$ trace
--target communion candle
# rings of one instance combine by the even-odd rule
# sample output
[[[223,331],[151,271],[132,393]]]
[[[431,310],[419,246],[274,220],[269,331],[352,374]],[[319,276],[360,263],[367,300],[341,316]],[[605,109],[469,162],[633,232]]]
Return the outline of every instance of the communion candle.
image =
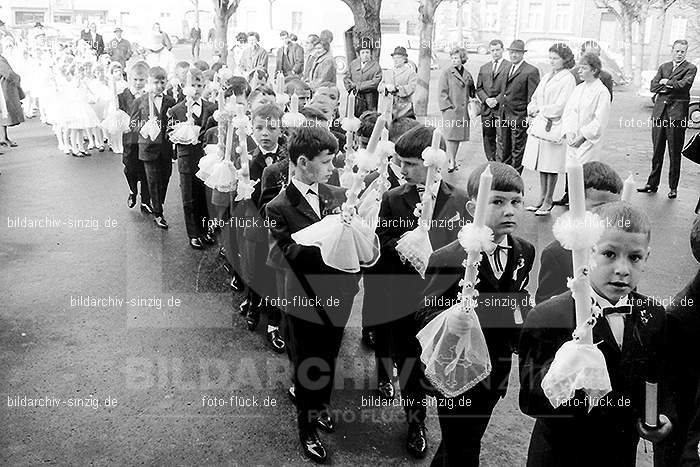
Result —
[[[347,108],[347,112],[346,116],[349,118],[353,118],[355,115],[355,94],[351,92],[348,95]]]
[[[490,166],[488,166],[482,173],[480,178],[475,211],[474,218],[474,225],[480,228],[485,225],[485,221],[493,178],[493,176],[490,170]]]
[[[649,429],[653,429],[657,428],[658,422],[658,412],[657,408],[658,392],[658,385],[659,384],[647,381],[645,384],[645,428]]]
[[[577,158],[571,157],[566,167],[570,191],[569,193],[571,214],[572,212],[574,219],[582,219],[585,215],[585,195],[583,175],[583,166]]]
[[[382,114],[377,119],[371,135],[367,145],[367,151],[373,154],[376,150],[377,145],[381,136],[382,130],[386,124],[386,120]]]
[[[295,91],[295,93],[291,96],[290,103],[290,113],[298,113],[299,111],[299,98]]]
[[[621,201],[631,202],[632,198],[632,194],[635,189],[635,183],[632,173],[628,177],[624,182],[621,197]]]

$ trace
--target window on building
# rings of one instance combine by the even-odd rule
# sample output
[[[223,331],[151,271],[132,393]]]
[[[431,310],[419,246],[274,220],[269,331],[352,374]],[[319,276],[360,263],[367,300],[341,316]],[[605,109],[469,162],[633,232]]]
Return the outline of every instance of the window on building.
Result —
[[[482,29],[485,31],[500,31],[500,0],[481,0],[481,17]]]
[[[255,27],[256,23],[256,11],[254,10],[248,10],[246,13],[246,20],[247,24],[244,26],[249,29]]]
[[[38,22],[45,23],[45,16],[44,12],[36,11],[15,11],[15,24],[19,25],[24,24],[32,24]]]
[[[685,39],[686,37],[688,20],[684,17],[679,16],[675,16],[672,21],[669,33],[669,44],[672,44],[675,40],[680,39]]]
[[[302,12],[300,11],[293,11],[291,14],[291,30],[295,32],[299,32],[302,28]]]
[[[419,33],[419,26],[418,22],[408,20],[406,26],[406,34],[409,35],[418,35]]]
[[[381,31],[384,33],[399,33],[400,31],[400,23],[399,21],[391,20],[382,20],[381,23]]]
[[[544,0],[529,0],[526,5],[526,9],[524,29],[531,31],[542,31],[544,24]]]
[[[59,23],[69,24],[73,22],[73,18],[72,15],[66,15],[60,14],[62,15],[54,15],[54,22]]]
[[[570,32],[571,30],[572,10],[573,4],[570,0],[568,1],[557,1],[555,5],[554,18],[554,30],[559,31],[566,32]]]

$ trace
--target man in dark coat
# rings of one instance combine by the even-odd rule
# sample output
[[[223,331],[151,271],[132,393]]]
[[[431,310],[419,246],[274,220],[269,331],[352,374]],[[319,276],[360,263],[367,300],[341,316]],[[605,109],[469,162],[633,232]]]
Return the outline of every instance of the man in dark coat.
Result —
[[[24,98],[24,93],[20,85],[20,76],[14,71],[9,63],[3,55],[2,44],[0,44],[0,84],[5,100],[7,111],[7,116],[3,115],[4,120],[0,136],[0,146],[8,146],[13,147],[17,145],[14,141],[9,140],[7,136],[7,127],[17,125],[25,120],[23,111],[20,100]]]
[[[130,59],[133,53],[131,43],[122,37],[122,29],[118,27],[114,29],[115,38],[109,42],[109,52],[111,60],[118,62],[124,67],[126,66],[126,61]]]
[[[356,95],[354,116],[359,117],[364,111],[373,111],[377,110],[378,100],[378,86],[382,79],[382,72],[378,62],[372,58],[372,41],[363,39],[358,47],[358,57],[350,63],[348,71],[343,78],[343,82],[348,93],[355,91]]]
[[[512,63],[507,73],[507,77],[497,99],[500,110],[499,117],[502,125],[497,135],[497,148],[498,160],[514,167],[521,174],[523,169],[522,161],[527,139],[527,107],[535,90],[539,83],[540,77],[538,69],[523,60],[525,51],[523,40],[515,40],[508,49]]]
[[[291,41],[287,31],[280,31],[280,39],[282,42],[282,46],[278,48],[276,62],[276,73],[281,71],[285,77],[292,76],[301,76],[303,72],[304,62],[304,52],[301,46]]]
[[[661,65],[651,82],[650,91],[656,94],[652,116],[652,132],[653,152],[651,172],[645,186],[638,189],[639,192],[652,193],[656,192],[660,182],[666,143],[668,143],[669,157],[669,191],[668,198],[673,199],[677,197],[677,189],[680,175],[681,153],[684,143],[690,96],[690,91],[697,71],[697,67],[685,59],[689,43],[685,40],[676,40],[673,45],[673,60]]]
[[[102,36],[97,33],[96,23],[91,23],[88,30],[83,29],[81,32],[81,40],[83,40],[89,44],[98,57],[104,53],[104,42]]]
[[[497,98],[505,82],[511,62],[503,58],[504,45],[500,39],[494,39],[489,44],[492,60],[481,67],[477,78],[476,93],[482,104],[481,118],[484,150],[488,161],[496,161],[497,146],[496,142],[499,117],[499,106]]]

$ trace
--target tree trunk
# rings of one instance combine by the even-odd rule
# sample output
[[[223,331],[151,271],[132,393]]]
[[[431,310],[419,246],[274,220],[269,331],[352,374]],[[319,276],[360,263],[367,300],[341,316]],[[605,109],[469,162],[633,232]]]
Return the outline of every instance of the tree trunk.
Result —
[[[227,34],[228,18],[221,15],[216,15],[214,18],[215,35],[213,48],[215,53],[219,51],[220,57],[220,61],[225,64],[227,60],[228,49],[227,44]]]
[[[463,0],[457,0],[457,24],[458,34],[457,39],[459,48],[464,46],[464,40],[463,27],[464,29],[463,20]]]
[[[372,53],[374,59],[378,61],[379,59],[381,47],[381,37],[380,14],[382,0],[343,0],[352,11],[355,25],[353,29],[353,48],[357,47],[361,41],[368,41],[375,46]],[[348,65],[352,58],[348,56]]]
[[[650,19],[648,18],[649,10],[649,2],[647,1],[641,3],[638,21],[636,57],[636,66],[634,70],[633,83],[635,87],[639,87],[641,80],[641,74],[645,67],[645,62],[644,58],[645,50],[645,35],[647,23]]]
[[[667,10],[663,7],[656,10],[657,12],[657,17],[660,21],[660,25],[658,28],[659,32],[659,36],[658,40],[652,41],[651,48],[651,53],[650,57],[649,66],[653,68],[658,67],[661,53],[661,49],[665,44],[665,37],[666,15]]]
[[[269,1],[268,16],[269,23],[269,27],[272,31],[273,27],[273,11],[272,7],[275,0],[268,0]]]
[[[416,116],[421,117],[427,116],[432,55],[432,42],[434,27],[434,20],[435,10],[442,0],[421,0],[419,7],[419,18],[421,23],[418,71],[417,84],[414,99],[414,105]]]
[[[199,5],[199,0],[192,0],[194,5],[195,21],[195,26],[198,27],[200,26],[200,22]]]
[[[623,15],[623,34],[624,56],[624,72],[627,78],[631,78],[633,74],[632,63],[632,22],[628,15]]]

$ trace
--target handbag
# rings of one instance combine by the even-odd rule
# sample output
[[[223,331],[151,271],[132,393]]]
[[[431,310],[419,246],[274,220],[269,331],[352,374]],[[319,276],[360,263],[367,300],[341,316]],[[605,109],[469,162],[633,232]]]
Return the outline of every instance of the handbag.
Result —
[[[482,108],[482,104],[479,100],[474,98],[475,99],[470,99],[467,105],[467,109],[470,120],[474,120],[481,115]]]
[[[695,133],[691,138],[684,147],[681,152],[682,155],[691,161],[697,164],[700,164],[700,133]]]
[[[563,140],[562,122],[561,118],[551,119],[538,114],[531,122],[528,128],[528,134],[542,140],[557,144],[561,144]]]

